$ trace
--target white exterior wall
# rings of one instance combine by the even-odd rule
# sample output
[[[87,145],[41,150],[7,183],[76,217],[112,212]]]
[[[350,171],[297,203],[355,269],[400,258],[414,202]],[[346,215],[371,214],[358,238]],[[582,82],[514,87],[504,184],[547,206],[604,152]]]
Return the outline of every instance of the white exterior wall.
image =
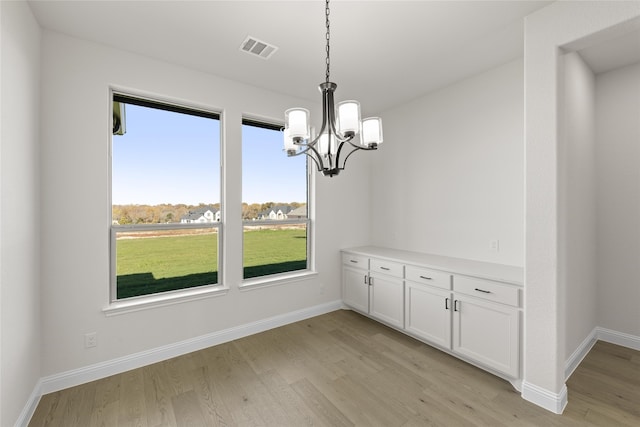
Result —
[[[26,2],[4,2],[0,3],[1,48],[0,113],[1,130],[0,135],[0,360],[0,426],[13,426],[35,388],[41,373],[42,340],[40,310],[40,214],[39,127],[40,30],[30,11]]]
[[[317,110],[317,105],[133,54],[46,31],[43,36],[42,111],[42,165],[43,187],[42,249],[44,346],[43,375],[47,377],[162,347],[323,304],[338,304],[341,297],[339,248],[367,243],[368,218],[348,222],[332,208],[339,206],[341,212],[355,212],[368,203],[369,184],[361,178],[367,171],[367,162],[355,157],[339,179],[317,179],[316,194],[315,266],[319,274],[304,280],[294,280],[276,286],[239,290],[242,279],[241,160],[241,121],[243,114],[279,120],[287,108],[298,105]],[[223,284],[230,288],[226,295],[108,317],[101,311],[107,306],[109,291],[109,149],[110,85],[198,105],[222,112],[223,158],[226,172],[223,196],[225,222],[223,226],[224,246],[222,250]],[[83,349],[83,334],[97,331],[97,348]],[[80,205],[87,215],[74,215]]]
[[[384,119],[384,142],[381,147],[382,155],[372,156],[371,184],[372,188],[370,213],[372,217],[371,243],[380,246],[506,264],[522,266],[524,255],[524,217],[523,60],[516,60],[422,97],[410,103],[386,112]],[[491,240],[499,240],[499,251],[492,251]]]

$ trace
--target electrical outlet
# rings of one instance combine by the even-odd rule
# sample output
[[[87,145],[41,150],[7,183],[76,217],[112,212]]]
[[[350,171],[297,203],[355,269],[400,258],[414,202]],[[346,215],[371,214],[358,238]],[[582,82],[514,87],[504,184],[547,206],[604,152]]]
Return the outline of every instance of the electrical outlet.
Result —
[[[319,288],[320,294],[321,295],[323,295],[325,292],[325,286],[324,284],[320,284]]]
[[[499,252],[499,240],[495,239],[497,240],[491,240],[490,243],[490,250],[493,252]]]
[[[92,332],[90,333],[86,333],[84,336],[84,340],[85,348],[91,348],[96,347],[97,343],[97,336],[96,332]]]

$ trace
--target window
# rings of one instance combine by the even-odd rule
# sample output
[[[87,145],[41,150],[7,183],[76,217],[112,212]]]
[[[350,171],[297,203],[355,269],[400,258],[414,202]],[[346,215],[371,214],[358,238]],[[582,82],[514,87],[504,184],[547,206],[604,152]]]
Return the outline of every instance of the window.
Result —
[[[244,279],[294,272],[309,269],[309,237],[310,231],[308,187],[308,172],[306,156],[288,157],[283,150],[283,134],[279,126],[244,119],[242,130],[243,261]]]
[[[220,127],[219,114],[113,93],[113,125],[111,171],[111,301],[190,288],[217,284],[220,222]]]

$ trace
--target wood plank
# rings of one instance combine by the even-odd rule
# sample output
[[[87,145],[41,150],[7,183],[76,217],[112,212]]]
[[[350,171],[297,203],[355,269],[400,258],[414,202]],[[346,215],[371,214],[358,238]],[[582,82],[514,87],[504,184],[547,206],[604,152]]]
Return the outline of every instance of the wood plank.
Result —
[[[61,425],[61,422],[66,404],[69,389],[43,395],[40,401],[29,424],[30,427],[41,426],[54,426]]]
[[[190,390],[176,395],[171,398],[173,409],[175,416],[175,425],[187,427],[206,427],[207,425],[202,414],[201,407],[197,397],[193,390]]]
[[[176,421],[172,400],[176,393],[170,383],[169,373],[166,369],[166,365],[161,363],[157,363],[142,368],[143,378],[145,407],[147,412],[147,421],[150,426],[166,426],[175,425]]]
[[[286,420],[283,420],[283,425],[299,426],[310,425],[322,425],[322,421],[306,404],[299,394],[281,377],[277,371],[271,370],[260,375],[261,380],[265,385],[278,403],[281,413],[286,416]]]
[[[117,421],[119,409],[120,385],[120,375],[116,375],[101,379],[96,381],[96,392],[94,397],[93,410],[91,416],[90,426],[95,427],[104,427],[117,425]]]
[[[217,387],[214,382],[209,381],[210,376],[209,371],[209,367],[205,365],[198,368],[194,374],[194,390],[197,395],[201,405],[204,419],[208,426],[216,427],[217,426],[226,426],[231,424],[232,417],[225,405]]]
[[[137,369],[120,374],[121,378],[120,396],[119,401],[120,401],[118,419],[118,426],[144,427],[148,426],[147,419],[147,414],[144,395],[144,381],[142,369]]]
[[[93,409],[96,390],[96,382],[90,382],[73,388],[69,391],[64,414],[60,425],[71,426],[88,426],[90,423]]]
[[[302,379],[291,385],[300,397],[316,416],[323,421],[321,425],[333,426],[337,427],[344,426],[354,426],[355,424],[350,420],[322,393],[307,379]]]

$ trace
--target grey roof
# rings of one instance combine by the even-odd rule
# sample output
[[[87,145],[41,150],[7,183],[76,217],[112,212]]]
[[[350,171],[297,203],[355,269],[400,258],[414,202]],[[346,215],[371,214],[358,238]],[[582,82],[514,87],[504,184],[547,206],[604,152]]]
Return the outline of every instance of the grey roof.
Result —
[[[290,206],[286,205],[277,205],[279,206],[274,206],[259,213],[258,215],[268,216],[270,212],[278,213],[276,212],[281,211],[286,215],[294,209]]]
[[[202,216],[208,211],[210,210],[213,214],[215,214],[220,210],[211,206],[202,206],[190,211],[185,215],[181,217],[181,220],[184,219],[196,220]]]
[[[306,205],[302,205],[288,213],[289,216],[294,216],[307,217],[307,207]]]

